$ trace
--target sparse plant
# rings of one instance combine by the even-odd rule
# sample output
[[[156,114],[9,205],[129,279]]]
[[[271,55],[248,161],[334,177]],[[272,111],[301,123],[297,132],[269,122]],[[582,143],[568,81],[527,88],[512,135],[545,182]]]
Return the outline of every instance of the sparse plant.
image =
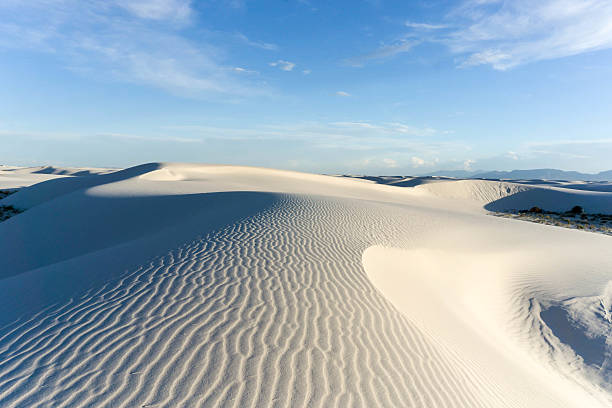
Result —
[[[573,208],[568,212],[576,215],[581,214],[585,211],[584,210],[581,206],[576,205],[578,206],[571,207]]]
[[[5,190],[0,190],[0,200],[16,192],[18,190],[12,189],[3,189]]]
[[[0,205],[0,221],[4,221],[11,217],[16,215],[23,211],[16,208],[12,205]]]
[[[606,225],[608,221],[612,221],[612,215],[606,214],[590,214],[582,212],[577,213],[579,206],[575,206],[572,210],[561,213],[553,211],[544,210],[538,207],[533,207],[528,210],[514,210],[501,213],[492,213],[494,215],[506,218],[512,218],[542,224],[573,229],[578,229],[586,231],[602,233],[612,235],[612,228]]]

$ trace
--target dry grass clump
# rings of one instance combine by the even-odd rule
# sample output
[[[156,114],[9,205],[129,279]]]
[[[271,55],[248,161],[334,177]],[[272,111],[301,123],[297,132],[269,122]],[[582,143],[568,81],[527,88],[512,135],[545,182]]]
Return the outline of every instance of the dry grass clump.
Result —
[[[0,205],[0,222],[5,220],[20,213],[22,211],[18,209],[11,205]]]
[[[14,189],[3,189],[5,190],[0,190],[0,200],[16,192],[18,190]]]
[[[517,219],[542,224],[575,229],[612,235],[612,214],[593,214],[585,213],[583,208],[579,206],[575,206],[568,211],[562,213],[558,212],[544,210],[539,207],[535,206],[527,210],[515,210],[504,212],[493,213],[493,215],[505,218]]]
[[[18,209],[11,205],[0,205],[0,222],[20,213],[22,211]],[[13,190],[0,190],[0,200],[16,192],[18,190],[11,189]]]

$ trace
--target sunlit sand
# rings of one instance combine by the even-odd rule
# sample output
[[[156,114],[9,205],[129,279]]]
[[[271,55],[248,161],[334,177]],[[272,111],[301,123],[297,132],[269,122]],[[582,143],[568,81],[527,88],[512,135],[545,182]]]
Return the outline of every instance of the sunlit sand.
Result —
[[[495,212],[539,206],[551,211],[565,211],[577,204],[590,213],[612,213],[612,192],[483,180],[404,180],[404,184],[392,185],[369,180],[235,166],[150,163],[115,172],[102,169],[0,168],[0,189],[21,189],[0,202],[23,211],[0,223],[0,402],[3,407],[211,407],[309,406],[316,407],[609,407],[612,403],[612,237],[602,234],[491,216]]]

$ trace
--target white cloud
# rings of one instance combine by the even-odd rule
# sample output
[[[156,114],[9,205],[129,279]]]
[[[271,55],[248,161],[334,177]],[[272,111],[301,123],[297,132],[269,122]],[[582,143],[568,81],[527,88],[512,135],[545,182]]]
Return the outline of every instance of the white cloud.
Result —
[[[188,18],[192,12],[190,4],[191,0],[125,0],[116,2],[119,6],[129,11],[139,17],[144,19],[163,20],[167,19],[176,20],[180,20]]]
[[[108,134],[100,134],[96,135],[97,137],[118,139],[129,140],[141,141],[154,142],[161,142],[184,143],[202,143],[202,139],[182,137],[166,136],[148,136],[127,134],[115,133],[110,133]]]
[[[425,159],[418,156],[413,156],[400,152],[393,152],[386,156],[382,154],[372,156],[360,157],[358,159],[350,160],[345,164],[354,171],[358,170],[370,175],[379,174],[407,174],[414,173],[415,169],[420,169],[421,172],[427,169],[432,169],[439,164],[438,158],[432,157]]]
[[[506,155],[508,157],[514,160],[519,160],[519,157],[517,153],[513,151],[508,151]]]
[[[411,159],[412,166],[415,168],[417,168],[425,165],[426,163],[424,159],[414,156]]]
[[[246,68],[239,67],[235,67],[234,66],[233,71],[246,74],[258,74],[258,71],[246,69]]]
[[[348,97],[353,96],[349,93],[344,91],[338,91],[337,90],[336,95],[344,97]]]
[[[383,44],[378,49],[371,53],[351,58],[345,61],[349,65],[358,67],[362,66],[367,62],[371,60],[383,59],[388,58],[410,51],[415,46],[417,45],[422,41],[411,38],[400,38],[390,44]]]
[[[580,140],[576,139],[572,140],[557,140],[545,141],[529,142],[526,144],[528,147],[541,146],[553,146],[576,145],[583,145],[606,144],[612,144],[612,138],[603,138],[601,139],[590,139]]]
[[[419,128],[412,126],[407,125],[400,123],[390,123],[386,125],[390,131],[416,136],[426,136],[434,134],[438,132],[434,129],[429,127]],[[445,131],[442,133],[448,133],[452,131]]]
[[[467,171],[473,170],[472,169],[472,165],[475,164],[475,160],[468,159],[463,162],[463,169]]]
[[[171,154],[180,150],[204,155],[195,157],[214,159],[218,153],[226,154],[229,161],[234,147],[241,149],[250,146],[270,151],[269,161],[278,158],[278,147],[284,160],[298,159],[302,170],[320,172],[350,172],[361,169],[370,174],[392,173],[397,174],[407,174],[416,168],[412,165],[423,163],[419,170],[432,168],[438,165],[438,156],[445,162],[454,157],[470,157],[469,147],[459,142],[447,141],[436,141],[431,139],[384,131],[371,123],[367,126],[342,126],[317,122],[302,122],[285,124],[261,125],[244,124],[244,127],[215,127],[195,124],[164,127],[152,130],[150,134],[131,134],[120,129],[121,125],[111,124],[112,131],[106,134],[77,134],[45,132],[37,133],[21,132],[17,129],[0,129],[0,145],[12,146],[2,141],[18,141],[25,145],[44,146],[45,150],[69,150],[78,143],[95,137],[111,146],[115,139],[129,140],[134,144],[140,143],[144,148],[135,150],[147,152],[147,146]],[[303,163],[303,157],[312,157],[317,163]],[[266,165],[266,162],[244,162],[253,165]]]
[[[386,167],[391,168],[397,168],[398,166],[398,164],[396,160],[389,158],[383,158],[382,161]]]
[[[353,170],[359,171],[363,171],[370,174],[378,172],[386,172],[390,169],[398,169],[402,167],[397,160],[392,158],[386,157],[379,157],[363,157],[356,159],[351,160],[347,162],[347,166]]]
[[[310,69],[306,69],[301,72],[305,75],[309,75],[311,72],[311,70]]]
[[[558,157],[566,159],[578,159],[583,160],[606,155],[610,158],[612,153],[612,138],[603,138],[601,139],[588,139],[580,140],[580,139],[566,140],[532,141],[524,144],[525,154],[530,157],[537,155],[541,156]]]
[[[379,126],[375,125],[365,122],[333,122],[332,125],[340,127],[351,128],[376,129],[379,129]]]
[[[258,48],[266,50],[275,51],[279,49],[279,47],[275,44],[271,43],[267,43],[258,41],[254,41],[250,39],[245,35],[241,33],[238,33],[234,36],[247,45]]]
[[[189,24],[192,13],[190,0],[136,0],[121,2],[62,0],[63,1],[33,0],[26,5],[21,2],[2,4],[0,10],[13,16],[10,23],[0,23],[0,48],[16,48],[51,53],[69,69],[80,74],[99,78],[105,80],[118,80],[160,88],[176,94],[194,97],[226,97],[245,96],[264,93],[265,85],[253,85],[239,72],[224,65],[223,51],[217,46],[202,39],[196,44],[182,35],[183,24]]]
[[[431,30],[435,30],[447,28],[447,25],[435,24],[420,23],[410,22],[409,21],[405,23],[406,27],[417,29]]]
[[[539,150],[530,150],[530,154],[534,155],[547,156],[555,156],[563,158],[576,159],[580,159],[584,160],[592,157],[590,155],[578,154],[571,152],[567,152],[551,150],[545,150],[541,149]]]
[[[168,135],[141,135],[122,133],[106,133],[90,134],[58,132],[24,132],[0,129],[0,138],[5,137],[19,137],[25,139],[29,139],[42,142],[54,142],[81,141],[92,137],[106,139],[117,139],[138,141],[153,142],[191,143],[202,143],[203,139],[195,137],[167,136]]]
[[[374,124],[366,122],[334,122],[330,125],[346,128],[375,130],[380,133],[394,134],[398,135],[415,136],[428,136],[440,133],[445,134],[452,133],[452,131],[447,131],[439,132],[435,129],[428,127],[423,127],[421,128],[396,122],[388,123],[382,123]]]
[[[462,28],[455,31],[445,41],[455,53],[467,55],[462,65],[469,66],[487,64],[498,70],[505,70],[519,65],[536,61],[564,57],[597,50],[612,48],[612,2],[608,0],[542,0],[537,2],[524,0],[512,1],[468,1],[451,15],[465,22]]]
[[[495,69],[504,70],[510,67],[505,64],[511,59],[511,55],[504,52],[498,49],[490,49],[472,54],[459,65],[462,67],[481,65],[492,65]]]
[[[284,71],[292,71],[296,65],[295,63],[288,61],[283,60],[279,60],[274,62],[269,63],[270,66],[277,67]]]
[[[384,124],[375,124],[364,122],[337,122],[329,123],[307,122],[298,124],[261,126],[250,128],[219,128],[207,126],[176,126],[166,129],[174,134],[184,133],[190,137],[196,136],[207,139],[234,140],[268,140],[301,141],[314,148],[329,150],[338,149],[356,151],[385,151],[395,155],[399,150],[408,155],[422,157],[436,157],[466,152],[470,149],[460,142],[446,141],[425,140],[420,136],[396,132]]]
[[[146,53],[126,54],[123,49],[114,50],[122,60],[123,72],[115,74],[120,78],[132,82],[152,84],[169,91],[175,91],[184,94],[190,94],[200,92],[225,93],[230,91],[232,84],[226,83],[222,73],[210,72],[206,74],[199,72],[197,67],[191,67],[187,64],[170,57],[160,57]],[[208,61],[201,61],[202,66]]]
[[[403,24],[411,31],[391,44],[384,44],[375,51],[348,61],[352,65],[360,66],[368,60],[385,58],[409,51],[415,46],[424,42],[441,43],[447,45],[453,53],[459,55],[459,67],[488,65],[498,70],[505,70],[521,65],[537,61],[560,58],[588,52],[612,48],[612,0],[514,0],[510,1],[498,0],[465,0],[444,17],[445,24],[433,24],[408,21]]]

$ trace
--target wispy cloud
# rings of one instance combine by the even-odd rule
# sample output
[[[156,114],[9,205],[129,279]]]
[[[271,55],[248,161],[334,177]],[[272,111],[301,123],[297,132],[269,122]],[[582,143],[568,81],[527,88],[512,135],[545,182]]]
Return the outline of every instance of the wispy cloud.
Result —
[[[579,140],[575,139],[571,140],[563,139],[556,140],[534,141],[528,142],[523,145],[524,154],[528,156],[548,156],[561,157],[567,159],[579,159],[583,160],[596,156],[608,154],[612,154],[612,138],[602,138],[600,139],[589,139]]]
[[[33,0],[24,4],[20,2],[10,2],[0,5],[0,17],[4,12],[11,16],[10,22],[0,23],[0,47],[26,49],[41,52],[52,53],[70,69],[85,75],[146,85],[164,89],[172,93],[196,97],[260,95],[263,91],[259,84],[255,85],[224,64],[224,51],[217,46],[204,40],[194,43],[183,35],[183,31],[188,27],[193,13],[190,0],[171,0],[89,1],[65,0],[59,1]]]
[[[601,138],[599,139],[591,139],[577,140],[565,139],[545,141],[535,141],[526,143],[526,146],[530,147],[553,146],[590,145],[595,145],[602,144],[600,145],[608,144],[612,144],[612,138]]]
[[[433,156],[427,159],[412,155],[399,153],[394,153],[392,156],[383,154],[374,156],[368,155],[357,160],[353,160],[349,164],[351,168],[357,171],[362,171],[366,174],[372,175],[375,174],[404,174],[414,174],[414,169],[420,169],[420,172],[429,169],[435,168],[439,163],[439,159]]]
[[[253,47],[271,51],[275,51],[279,49],[279,48],[276,44],[257,41],[252,40],[250,39],[245,35],[241,33],[238,33],[234,36],[238,39],[245,44],[250,46]]]
[[[334,126],[344,128],[349,128],[368,129],[377,129],[377,126],[373,124],[365,122],[332,122],[331,125]]]
[[[608,0],[515,0],[511,1],[497,0],[466,0],[443,17],[444,23],[431,23],[408,21],[403,24],[411,30],[390,44],[384,44],[371,53],[347,60],[350,65],[360,66],[370,60],[382,59],[408,52],[416,45],[429,42],[446,45],[452,53],[458,56],[458,67],[488,65],[497,70],[506,70],[521,65],[538,61],[560,58],[588,52],[612,48],[612,2]]]
[[[57,142],[68,141],[81,141],[92,138],[127,140],[149,142],[193,143],[202,143],[203,139],[195,137],[187,137],[167,135],[144,135],[121,133],[102,133],[92,134],[76,133],[54,132],[25,132],[10,130],[0,129],[0,138],[7,137],[19,137],[25,139],[40,141],[53,141]]]
[[[358,67],[362,66],[367,62],[373,60],[386,59],[411,50],[415,46],[422,42],[413,38],[400,38],[389,44],[384,44],[374,51],[370,53],[347,59],[345,62],[349,65]]]
[[[78,143],[95,138],[109,146],[115,146],[118,140],[145,147],[134,153],[146,161],[148,148],[167,153],[187,150],[199,156],[201,161],[214,159],[210,152],[212,146],[222,146],[222,152],[232,151],[231,146],[268,146],[276,148],[280,146],[292,146],[282,154],[288,160],[300,160],[293,167],[310,171],[319,171],[326,166],[330,170],[348,169],[364,171],[370,174],[384,173],[388,170],[398,174],[409,173],[415,168],[431,168],[439,163],[438,158],[465,157],[471,148],[460,141],[441,140],[391,132],[385,124],[356,121],[329,123],[313,122],[235,127],[223,127],[192,125],[167,126],[150,134],[124,133],[120,131],[94,134],[46,132],[34,133],[0,129],[0,139],[17,140],[50,150],[56,149],[68,151]],[[334,157],[333,165],[321,163],[304,163],[304,157],[312,157],[316,161]],[[257,165],[266,165],[261,162],[252,162]]]
[[[258,126],[253,128],[224,128],[205,126],[174,126],[166,129],[169,133],[178,134],[184,134],[191,138],[234,140],[302,140],[312,147],[322,149],[344,149],[360,151],[375,150],[386,150],[393,151],[401,149],[417,154],[421,157],[429,157],[442,151],[462,151],[467,149],[461,142],[442,140],[434,140],[422,137],[437,134],[436,130],[426,127],[421,128],[404,124],[393,123],[343,122],[322,123],[316,122],[297,123],[299,124]]]
[[[413,167],[416,168],[424,166],[426,163],[427,162],[423,159],[416,156],[412,156],[414,157],[411,157],[411,162]]]
[[[454,15],[466,22],[464,27],[453,32],[446,42],[454,52],[467,55],[462,66],[489,65],[498,70],[505,70],[519,65],[536,61],[564,57],[612,47],[612,3],[608,0],[543,0],[535,2],[526,0],[506,1],[489,1],[485,2],[473,0],[465,3]]]
[[[511,158],[513,160],[519,160],[519,156],[516,152],[512,151],[508,151],[506,154],[506,157]]]
[[[467,171],[469,171],[473,170],[472,166],[476,163],[476,161],[471,159],[468,159],[463,162],[463,169]]]
[[[250,70],[242,67],[235,67],[234,66],[233,71],[246,74],[258,74],[259,72],[254,70]]]
[[[415,29],[432,30],[436,30],[443,29],[448,27],[447,25],[439,24],[418,23],[409,21],[405,23],[405,26],[411,28]]]
[[[438,132],[434,129],[429,127],[418,128],[413,126],[406,125],[401,123],[391,123],[387,124],[388,131],[396,132],[401,134],[405,134],[417,136],[429,136]],[[450,131],[445,131],[441,133],[447,133]]]
[[[338,91],[337,90],[336,95],[344,97],[348,97],[353,96],[349,93],[344,91]]]
[[[391,168],[395,168],[399,167],[397,160],[390,158],[383,158],[382,161],[386,167]]]
[[[190,1],[180,0],[128,0],[126,1],[117,1],[117,4],[137,16],[141,18],[157,20],[183,20],[189,17],[192,12]]]
[[[269,65],[273,67],[277,67],[282,70],[285,71],[292,71],[296,65],[295,63],[288,61],[282,60],[278,60],[274,62],[270,62]]]
[[[97,134],[96,137],[138,141],[155,142],[161,142],[184,143],[202,143],[203,140],[195,138],[180,137],[172,136],[150,136],[129,134],[115,133],[107,133],[105,134]]]
[[[440,132],[430,127],[417,127],[397,122],[385,123],[377,123],[375,124],[367,122],[332,122],[331,125],[340,128],[358,130],[376,131],[378,133],[401,135],[424,137],[422,136],[431,136],[439,133],[448,135],[449,131],[442,131]]]

